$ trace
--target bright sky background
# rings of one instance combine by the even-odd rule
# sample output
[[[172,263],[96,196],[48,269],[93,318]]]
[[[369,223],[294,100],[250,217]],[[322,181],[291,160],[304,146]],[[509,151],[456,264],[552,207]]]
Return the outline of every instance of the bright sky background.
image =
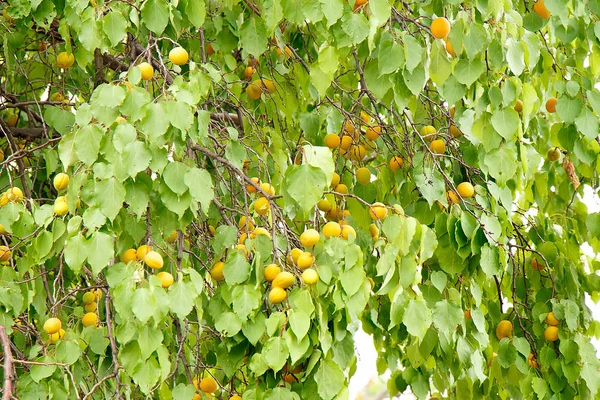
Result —
[[[355,400],[359,392],[372,380],[376,381],[381,379],[381,382],[386,382],[387,376],[382,379],[378,377],[377,373],[376,362],[377,354],[371,336],[360,330],[355,334],[355,349],[358,360],[356,372],[350,381],[349,389],[350,393],[350,399]],[[600,197],[588,186],[584,186],[584,201],[588,207],[588,212],[600,212]],[[594,304],[586,294],[586,302],[592,311],[593,316],[595,320],[600,321],[600,302]],[[598,356],[600,357],[600,340],[592,338],[592,342],[596,348]],[[417,399],[409,393],[398,397],[403,400]],[[383,399],[390,399],[387,396]],[[370,400],[364,397],[363,400]],[[385,384],[381,386],[385,389]]]

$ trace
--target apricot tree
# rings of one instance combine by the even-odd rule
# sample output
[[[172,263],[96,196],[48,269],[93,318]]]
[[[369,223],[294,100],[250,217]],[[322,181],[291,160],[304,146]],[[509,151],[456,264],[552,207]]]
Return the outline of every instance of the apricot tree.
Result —
[[[1,186],[0,209],[0,331],[3,399],[121,398],[202,399],[345,399],[356,364],[353,335],[360,328],[373,335],[378,352],[378,372],[392,371],[387,387],[392,396],[409,389],[418,397],[564,399],[598,397],[600,363],[590,340],[600,329],[584,301],[599,299],[600,214],[588,211],[589,200],[598,198],[600,93],[595,85],[600,73],[600,0],[491,1],[293,0],[10,0],[2,3],[0,73]]]

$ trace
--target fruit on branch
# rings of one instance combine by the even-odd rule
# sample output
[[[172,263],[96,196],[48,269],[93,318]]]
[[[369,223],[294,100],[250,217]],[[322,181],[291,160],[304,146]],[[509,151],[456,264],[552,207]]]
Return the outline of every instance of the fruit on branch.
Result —
[[[66,52],[62,52],[58,54],[57,59],[57,66],[62,69],[67,69],[71,67],[74,63],[75,59],[73,54],[69,54]]]
[[[136,256],[137,260],[142,261],[148,252],[152,251],[152,247],[148,245],[142,245],[137,249],[136,254]]]
[[[213,279],[217,281],[221,281],[224,280],[223,270],[224,268],[224,262],[220,261],[217,261],[213,266],[210,271],[210,274]]]
[[[174,47],[169,53],[169,59],[173,64],[178,65],[182,65],[186,64],[189,60],[189,56],[187,51],[184,48],[180,47]]]
[[[436,139],[438,140],[433,140],[430,145],[430,149],[433,153],[437,154],[441,154],[445,153],[446,149],[446,146],[444,141],[440,139]]]
[[[494,359],[497,357],[497,353],[495,352],[494,351],[488,363],[488,367],[491,367]]]
[[[538,261],[537,258],[533,258],[532,261],[532,268],[535,270],[541,271],[542,270],[545,268],[544,264]]]
[[[392,172],[394,173],[399,169],[403,167],[404,163],[403,159],[402,158],[398,156],[395,156],[391,158],[389,162],[389,166]]]
[[[175,230],[165,239],[166,243],[171,244],[175,243],[178,238],[178,232]]]
[[[470,309],[465,309],[464,312],[464,318],[467,319],[472,319],[471,313]]]
[[[263,197],[257,199],[254,204],[254,211],[260,215],[266,215],[268,212],[270,208],[270,204],[267,198]]]
[[[279,304],[283,302],[287,297],[287,293],[283,288],[279,287],[274,287],[270,290],[269,295],[269,300],[271,304]]]
[[[277,276],[272,282],[272,287],[276,287],[284,289],[291,287],[295,282],[295,278],[293,274],[289,272],[285,271],[281,271]]]
[[[382,130],[381,126],[369,126],[366,131],[366,137],[370,140],[377,140],[380,136]]]
[[[125,251],[121,257],[121,261],[126,264],[127,264],[131,261],[136,261],[137,259],[136,253],[136,249],[129,249]]]
[[[349,240],[350,238],[351,237],[356,238],[356,232],[352,226],[348,225],[343,225],[342,228],[341,236],[346,240]]]
[[[158,269],[162,268],[164,263],[162,257],[158,252],[154,251],[151,251],[147,253],[143,259],[144,263],[149,267],[153,269]]]
[[[11,187],[6,193],[6,194],[8,201],[15,203],[21,202],[23,199],[23,193],[21,189],[17,187]]]
[[[548,99],[545,105],[547,112],[551,113],[555,113],[556,111],[557,99],[554,97],[552,97]]]
[[[351,136],[347,135],[343,135],[340,142],[339,146],[341,150],[345,150],[345,151],[349,150],[352,145],[353,140]]]
[[[63,200],[56,200],[53,207],[54,213],[58,216],[62,216],[67,215],[69,211],[67,202]]]
[[[320,235],[318,231],[314,229],[306,229],[300,236],[300,242],[306,247],[312,247],[318,243],[320,239]]]
[[[445,39],[445,48],[448,54],[449,54],[453,57],[457,56],[456,55],[456,54],[450,41],[451,40]]]
[[[340,146],[341,141],[340,137],[336,134],[331,133],[331,134],[326,135],[324,139],[324,145],[330,149],[334,149]]]
[[[50,341],[52,344],[56,344],[58,341],[63,339],[66,333],[66,331],[65,330],[61,328],[58,332],[55,333],[50,335]]]
[[[253,82],[254,83],[249,84],[246,89],[246,93],[250,99],[254,100],[258,100],[261,96],[262,95],[262,91],[260,87]]]
[[[262,81],[260,80],[255,81],[254,83],[260,86],[264,93],[265,92],[271,94],[275,92],[276,88],[275,84],[272,80],[268,79],[262,79]]]
[[[60,173],[55,176],[53,180],[53,184],[56,190],[61,191],[67,188],[68,184],[69,184],[70,178],[66,173]]]
[[[163,272],[159,272],[156,276],[161,280],[161,285],[163,288],[167,288],[171,286],[174,282],[174,278],[172,274],[168,272],[164,271],[161,271]]]
[[[82,323],[84,327],[95,326],[97,326],[98,322],[98,317],[96,313],[92,312],[87,312],[82,318]]]
[[[322,228],[323,235],[327,238],[333,237],[337,237],[341,235],[342,229],[340,225],[337,222],[331,221],[324,225],[323,230]]]
[[[434,139],[437,132],[435,128],[436,127],[430,126],[432,125],[427,125],[422,128],[420,133],[423,138],[428,141],[432,141]]]
[[[355,0],[354,6],[353,9],[354,12],[359,11],[364,5],[368,3],[368,0]]]
[[[375,241],[379,239],[379,228],[373,222],[369,227],[369,231],[371,235],[371,236]]]
[[[340,180],[341,180],[340,175],[335,172],[334,171],[332,178],[332,180],[330,184],[330,187],[335,187],[339,184]]]
[[[456,126],[452,125],[450,127],[450,131],[451,135],[455,138],[462,136],[462,133]]]
[[[287,46],[286,45],[283,52],[278,46],[276,49],[278,56],[283,56],[285,53],[286,58],[290,58],[293,54],[292,50]]]
[[[257,227],[251,232],[250,237],[252,239],[256,238],[258,235],[262,235],[266,236],[270,238],[271,237],[271,233],[270,235],[269,231],[262,227]]]
[[[138,65],[139,70],[140,68],[141,75],[141,79],[144,80],[151,80],[154,74],[154,69],[152,65],[147,62],[143,62]]]
[[[299,257],[303,252],[302,250],[298,248],[293,248],[288,255],[288,263],[293,265],[297,265],[297,262]]]
[[[255,193],[257,190],[255,186],[251,184],[247,184],[246,189],[248,193]],[[260,180],[258,177],[255,177],[251,178],[252,183],[253,181],[256,185],[260,186]]]
[[[496,331],[496,335],[498,339],[499,340],[510,337],[512,333],[513,326],[511,322],[507,320],[501,320],[497,326]]]
[[[54,334],[58,332],[62,327],[62,323],[58,318],[52,317],[54,318],[50,318],[44,323],[43,328],[46,333],[50,334]]]
[[[369,214],[372,219],[375,220],[383,221],[387,216],[388,215],[388,211],[384,204],[379,202],[375,203],[369,207]]]
[[[527,360],[528,364],[531,368],[537,369],[539,365],[538,362],[533,353],[530,353],[528,356]]]
[[[206,54],[210,56],[211,55],[215,54],[216,52],[213,47],[211,43],[208,43],[205,47]]]
[[[559,148],[555,147],[548,150],[547,155],[548,160],[552,162],[557,161],[560,157],[561,152]]]
[[[199,389],[206,393],[213,393],[217,391],[218,387],[216,380],[212,377],[208,376],[210,377],[203,378],[200,382],[199,387]]]
[[[273,263],[266,266],[264,272],[265,279],[269,282],[271,282],[278,276],[281,271],[281,269],[278,265]]]
[[[90,291],[85,293],[84,294],[82,298],[84,304],[89,304],[95,301],[96,299],[96,294]]]
[[[94,302],[87,304],[84,305],[86,312],[95,312],[97,309],[97,304],[94,300]]]
[[[275,191],[274,187],[269,183],[261,183],[260,186],[261,190],[265,193],[270,196],[274,196],[276,192]],[[259,193],[260,196],[265,196],[261,193]]]
[[[307,269],[303,272],[301,277],[303,282],[308,285],[313,285],[317,283],[319,278],[318,273],[317,271],[311,268],[312,269]]]
[[[534,5],[532,10],[542,18],[544,19],[548,19],[551,15],[550,11],[547,9],[544,3],[544,0],[538,0]]]
[[[314,263],[314,256],[309,252],[303,252],[298,258],[297,263],[296,263],[298,268],[302,270],[305,270],[311,267]]]
[[[342,184],[341,183],[336,186],[335,185],[334,191],[340,194],[348,194],[349,190],[347,186],[348,185]]]
[[[558,331],[559,333],[558,327],[554,326],[548,326],[544,332],[544,337],[547,341],[554,342],[558,340]]]
[[[445,39],[450,32],[451,27],[450,23],[446,18],[442,17],[438,17],[433,20],[431,26],[431,32],[434,37],[438,39]]]
[[[474,195],[474,189],[473,185],[469,182],[461,182],[457,187],[457,191],[460,196],[464,199],[468,199]]]
[[[56,92],[51,95],[50,100],[54,102],[65,102],[65,98],[63,94],[60,92]]]
[[[519,99],[517,99],[515,104],[514,109],[517,113],[522,113],[523,109],[523,102]]]
[[[554,326],[555,326],[559,325],[559,320],[555,317],[554,312],[549,312],[547,315],[545,320],[547,324]]]
[[[18,120],[18,116],[14,114],[10,114],[6,119],[6,124],[10,127],[15,127],[17,124]]]
[[[317,204],[317,208],[321,211],[326,212],[330,210],[331,210],[332,206],[330,202],[326,199],[321,199],[323,200],[319,200]]]
[[[8,261],[11,257],[12,253],[10,250],[10,248],[4,245],[0,245],[0,261]]]

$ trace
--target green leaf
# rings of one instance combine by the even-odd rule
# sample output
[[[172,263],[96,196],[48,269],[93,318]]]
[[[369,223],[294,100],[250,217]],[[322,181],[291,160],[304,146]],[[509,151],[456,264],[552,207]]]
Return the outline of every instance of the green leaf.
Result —
[[[505,109],[498,110],[494,112],[491,121],[494,128],[500,135],[508,141],[512,141],[516,134],[520,123],[519,114],[512,108],[503,108]]]
[[[107,84],[103,84],[98,86],[94,92],[90,101],[92,107],[96,105],[103,107],[111,107],[109,108],[117,107],[121,105],[125,99],[127,94],[124,88],[120,85]]]
[[[597,137],[600,133],[598,119],[592,112],[588,107],[584,107],[581,113],[575,121],[575,123],[579,131],[583,133],[585,137],[591,140]]]
[[[81,354],[81,350],[77,343],[71,340],[60,340],[56,347],[56,361],[60,363],[64,363],[70,365],[75,363],[79,358]]]
[[[321,4],[321,7],[327,21],[327,26],[328,28],[334,24],[342,17],[343,13],[343,0],[319,0]]]
[[[577,117],[581,114],[583,108],[583,104],[581,100],[577,98],[570,98],[567,96],[561,96],[558,100],[556,108],[558,115],[564,123],[571,123],[575,121]]]
[[[261,18],[255,17],[251,17],[244,22],[240,29],[240,43],[244,51],[256,57],[258,57],[267,50],[267,41],[268,41],[266,29],[264,22]]]
[[[75,273],[79,273],[83,264],[87,257],[87,247],[85,239],[82,235],[77,235],[70,238],[66,241],[65,251],[64,254],[66,263]]]
[[[132,302],[132,310],[135,315],[142,323],[146,323],[154,313],[157,305],[155,296],[150,289],[146,288],[139,288],[134,291]]]
[[[206,170],[193,167],[184,175],[184,184],[187,186],[190,193],[194,200],[200,202],[200,203],[205,214],[208,214],[209,207],[214,197],[214,190],[211,175]]]
[[[314,378],[317,383],[318,393],[321,398],[325,400],[331,400],[337,396],[344,386],[345,382],[345,377],[343,372],[337,364],[330,360],[325,360],[320,363],[319,368],[315,374]]]
[[[498,351],[498,355],[497,359],[500,366],[504,368],[510,368],[514,363],[516,359],[517,355],[517,350],[508,339],[502,339]]]
[[[584,379],[587,386],[591,392],[591,396],[594,397],[598,391],[598,389],[600,386],[600,373],[597,368],[597,367],[587,362],[583,364],[581,372],[581,377]]]
[[[234,251],[229,253],[226,261],[224,267],[223,272],[226,282],[230,285],[239,284],[245,282],[250,276],[251,271],[250,266],[247,261],[244,253],[239,251]]]
[[[434,287],[441,293],[442,293],[446,285],[447,281],[447,276],[444,272],[438,271],[434,271],[431,276],[431,280]]]
[[[128,23],[121,13],[117,12],[110,12],[104,16],[103,23],[103,28],[106,35],[110,41],[113,47],[118,45],[122,41],[126,38]]]
[[[502,146],[489,152],[485,157],[485,163],[489,170],[489,174],[496,179],[496,182],[499,186],[503,187],[508,180],[513,179],[518,166],[516,153],[512,149]]]
[[[378,49],[378,71],[379,75],[389,74],[396,72],[404,65],[405,59],[404,50],[402,46],[394,42],[392,36],[386,32],[381,35],[385,38],[380,43]]]
[[[310,318],[308,314],[302,310],[299,309],[295,310],[290,310],[288,313],[289,322],[292,330],[298,339],[304,338],[308,332],[310,328]]]
[[[87,242],[86,246],[88,262],[92,268],[92,272],[97,275],[106,267],[107,267],[114,255],[113,242],[113,238],[112,236],[102,232],[95,232]]]
[[[143,361],[147,360],[150,356],[160,345],[163,341],[163,335],[161,330],[148,325],[144,325],[139,332],[139,337],[137,341],[140,347],[141,357]]]
[[[112,222],[121,209],[125,200],[126,191],[122,184],[114,178],[110,178],[110,179],[97,182],[95,186],[95,199],[104,215]]]
[[[485,70],[485,64],[479,59],[475,59],[471,61],[465,60],[467,59],[462,59],[455,65],[453,74],[458,82],[467,86],[471,86],[481,75]]]
[[[325,174],[322,169],[304,164],[298,166],[296,165],[289,167],[286,171],[283,182],[283,195],[286,203],[290,202],[298,205],[302,213],[307,214],[316,204],[322,197],[324,191],[328,184]]]
[[[569,363],[578,359],[579,347],[575,341],[569,339],[561,340],[559,344],[559,349],[565,360],[565,363]]]
[[[169,116],[169,120],[172,125],[177,128],[183,131],[187,131],[192,125],[194,118],[192,111],[189,105],[183,102],[179,101],[170,101],[166,103],[166,109]]]
[[[73,144],[77,156],[79,160],[90,166],[96,161],[100,148],[100,144],[105,132],[96,125],[88,125],[81,128],[76,134]]]
[[[436,42],[432,44],[429,67],[429,74],[432,80],[435,84],[439,86],[443,85],[451,74],[451,64],[447,57],[445,47],[440,43],[436,41]]]
[[[543,399],[546,395],[548,390],[546,381],[543,379],[538,377],[534,377],[532,381],[532,386],[539,399]]]
[[[464,36],[463,43],[464,48],[467,55],[470,60],[474,59],[476,55],[483,51],[488,43],[488,35],[486,29],[482,26],[476,23],[474,23],[469,25],[469,29],[468,33]]]
[[[231,312],[225,312],[218,317],[215,321],[215,328],[224,335],[228,337],[233,337],[241,330],[242,322],[239,317],[235,314]]]
[[[168,292],[169,296],[169,309],[181,319],[185,318],[192,310],[197,294],[196,290],[193,284],[189,282],[176,282],[170,287]]]
[[[416,300],[410,300],[409,304],[404,313],[402,322],[407,327],[408,333],[422,340],[432,322],[432,313],[423,299],[418,299]]]
[[[508,38],[508,49],[506,54],[508,65],[512,73],[516,76],[520,76],[525,68],[525,45],[521,42],[517,41],[512,38]]]
[[[185,175],[190,171],[190,168],[186,165],[179,162],[172,162],[168,164],[163,173],[163,177],[164,181],[171,190],[175,193],[180,196],[184,194],[188,189],[188,188],[184,180]]]
[[[421,63],[424,52],[424,50],[420,43],[412,36],[408,35],[404,37],[404,44],[405,58],[406,62],[405,67],[407,71],[412,73],[415,68]]]
[[[92,334],[90,338],[90,349],[96,354],[102,356],[106,353],[106,350],[109,344],[109,339],[105,335],[103,331],[97,328]]]
[[[206,9],[205,0],[187,0],[186,6],[185,8],[187,17],[192,24],[197,28],[201,28],[205,21]]]
[[[262,297],[262,293],[250,285],[242,285],[240,286],[235,286],[232,293],[232,301],[233,311],[239,316],[242,321],[246,321],[253,311],[260,307]]]
[[[145,26],[157,35],[161,35],[167,26],[169,21],[169,15],[170,13],[168,3],[160,0],[147,0],[142,7],[141,12],[141,16]]]
[[[450,337],[452,333],[456,331],[457,326],[463,321],[463,312],[461,308],[445,300],[443,300],[436,303],[433,310],[433,324],[440,332],[448,337]]]
[[[160,368],[155,358],[152,357],[144,362],[139,362],[133,370],[131,375],[135,383],[137,383],[141,389],[142,393],[148,394],[151,392],[152,388],[158,381],[160,377]]]
[[[138,173],[145,170],[149,166],[152,159],[152,154],[145,144],[139,141],[134,142],[126,145],[123,151],[123,164],[126,169],[129,176],[133,178],[137,176]]]
[[[53,363],[55,362],[54,358],[47,356],[39,358],[35,361],[41,364],[35,364],[31,366],[30,373],[31,378],[37,383],[46,378],[52,375],[57,368],[57,366],[52,364],[48,365],[44,365],[44,363]]]

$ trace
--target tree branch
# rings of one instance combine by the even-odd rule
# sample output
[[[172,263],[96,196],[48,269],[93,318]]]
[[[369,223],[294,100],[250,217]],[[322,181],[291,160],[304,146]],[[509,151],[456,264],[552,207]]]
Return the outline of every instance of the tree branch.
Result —
[[[11,400],[13,391],[12,370],[13,358],[10,346],[10,341],[7,335],[5,327],[2,325],[0,325],[0,341],[2,344],[4,356],[4,365],[3,369],[4,373],[3,394],[2,400]]]

